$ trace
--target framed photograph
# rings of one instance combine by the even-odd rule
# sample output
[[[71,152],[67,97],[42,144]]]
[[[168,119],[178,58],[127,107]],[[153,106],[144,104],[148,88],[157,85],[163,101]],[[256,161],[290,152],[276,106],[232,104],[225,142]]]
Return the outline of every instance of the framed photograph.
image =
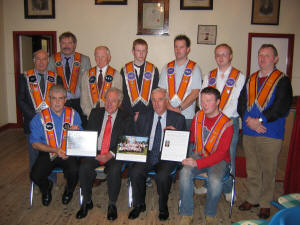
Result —
[[[55,0],[24,0],[24,7],[25,15],[25,19],[44,19],[55,18]]]
[[[258,61],[258,51],[262,44],[273,44],[276,48],[278,52],[279,60],[276,65],[277,68],[288,75],[291,80],[292,78],[293,59],[294,43],[294,34],[285,34],[263,33],[249,33],[248,38],[248,46],[247,69],[247,76],[259,70]]]
[[[169,25],[169,0],[138,0],[138,20],[137,35],[168,35]]]
[[[216,44],[217,32],[217,25],[198,25],[197,42],[197,44],[203,44],[214,45]]]
[[[277,25],[280,23],[279,22],[280,0],[252,0],[252,11],[251,24],[270,25]]]
[[[148,137],[132,136],[122,136],[120,141],[117,146],[116,160],[126,161],[141,162],[146,162],[147,156],[149,139]]]
[[[127,5],[127,0],[95,0],[95,5]]]
[[[213,8],[213,0],[180,0],[180,9],[183,10],[212,10]]]

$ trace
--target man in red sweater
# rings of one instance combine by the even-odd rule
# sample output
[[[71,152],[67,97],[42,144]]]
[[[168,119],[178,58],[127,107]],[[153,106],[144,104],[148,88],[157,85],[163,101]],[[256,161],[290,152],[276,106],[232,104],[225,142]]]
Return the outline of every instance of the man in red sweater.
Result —
[[[223,183],[222,181],[229,167],[230,157],[229,150],[233,132],[232,121],[220,111],[218,107],[220,102],[220,92],[216,89],[212,87],[206,87],[201,92],[201,110],[197,113],[193,119],[191,127],[190,144],[194,145],[193,154],[182,161],[183,167],[180,173],[180,200],[179,211],[182,216],[180,225],[192,223],[194,206],[193,199],[193,190],[194,185],[193,181],[195,176],[202,173],[207,173],[208,179],[205,212],[206,224],[218,224],[216,217],[218,200],[219,201],[222,191]]]

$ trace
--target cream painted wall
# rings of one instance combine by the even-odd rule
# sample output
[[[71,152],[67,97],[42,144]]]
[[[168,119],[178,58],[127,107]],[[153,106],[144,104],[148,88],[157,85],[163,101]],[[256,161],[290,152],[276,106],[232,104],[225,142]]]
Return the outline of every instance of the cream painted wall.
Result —
[[[4,1],[0,0],[0,50],[1,48],[0,55],[0,80],[1,78],[0,87],[0,105],[1,103],[0,112],[0,126],[7,124],[8,120],[8,115],[7,107],[5,107],[7,104],[7,95],[6,84],[5,67],[5,61],[4,52],[3,50],[5,45],[4,40],[4,25],[3,18],[4,20],[3,11],[3,2]]]
[[[179,0],[170,0],[169,31],[169,36],[137,36],[137,0],[128,0],[128,6],[106,6],[94,5],[94,0],[56,0],[56,19],[38,20],[33,19],[29,20],[24,20],[24,8],[23,1],[17,0],[3,0],[4,15],[5,69],[7,91],[8,113],[8,122],[16,122],[14,84],[14,75],[12,43],[12,31],[31,30],[56,30],[58,34],[69,30],[76,34],[78,41],[77,51],[89,55],[94,66],[93,51],[97,45],[107,45],[111,50],[112,58],[111,65],[119,69],[126,62],[132,59],[131,50],[132,41],[139,37],[144,38],[149,43],[149,51],[148,60],[153,62],[160,70],[164,64],[173,59],[173,38],[180,33],[188,34],[192,42],[190,58],[198,62],[203,72],[206,73],[215,66],[213,55],[214,46],[196,44],[198,24],[218,25],[218,31],[217,44],[227,42],[233,47],[234,53],[233,64],[245,73],[247,64],[247,54],[248,32],[282,33],[295,33],[293,72],[293,81],[294,95],[300,95],[300,64],[296,62],[300,61],[300,30],[299,26],[300,16],[300,0],[282,0],[279,26],[251,25],[251,0],[214,0],[214,9],[194,11],[180,10]]]

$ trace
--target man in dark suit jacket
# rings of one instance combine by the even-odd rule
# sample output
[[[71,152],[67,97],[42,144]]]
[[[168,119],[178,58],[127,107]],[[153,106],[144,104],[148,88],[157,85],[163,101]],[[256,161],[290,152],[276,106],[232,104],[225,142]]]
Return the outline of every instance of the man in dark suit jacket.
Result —
[[[28,143],[29,161],[30,171],[38,155],[38,151],[32,148],[32,147],[29,143],[29,137],[30,131],[29,124],[32,119],[36,113],[40,111],[49,104],[47,97],[49,93],[50,86],[51,86],[57,83],[61,83],[62,81],[57,79],[56,75],[50,71],[47,71],[48,62],[49,60],[48,53],[43,50],[39,50],[34,53],[33,61],[34,63],[34,69],[29,70],[19,75],[18,85],[17,100],[18,105],[22,113],[23,117],[23,123],[24,131],[27,137]],[[43,87],[42,89],[41,82]]]
[[[172,181],[170,174],[175,168],[177,163],[169,161],[160,161],[160,151],[163,134],[164,129],[184,130],[186,129],[184,116],[175,112],[167,110],[168,99],[167,90],[160,88],[158,88],[152,91],[151,98],[154,111],[149,111],[139,115],[135,125],[137,135],[142,136],[146,136],[150,138],[149,143],[149,149],[146,163],[134,163],[129,169],[129,176],[132,184],[133,196],[133,204],[134,208],[130,213],[128,217],[130,219],[134,219],[138,217],[140,213],[146,210],[145,199],[146,190],[145,183],[147,177],[147,173],[153,169],[156,173],[155,178],[157,185],[157,189],[159,197],[159,219],[162,221],[168,219],[169,215],[167,203]]]
[[[121,105],[123,97],[122,91],[114,87],[107,90],[105,97],[105,108],[95,108],[91,111],[86,130],[98,131],[98,155],[94,158],[84,158],[81,162],[79,173],[79,177],[83,198],[83,203],[80,209],[77,213],[76,218],[80,219],[86,217],[88,210],[93,208],[93,204],[91,199],[93,182],[96,176],[95,168],[99,167],[101,165],[106,166],[104,171],[107,175],[107,179],[109,202],[107,217],[108,220],[115,220],[117,217],[117,213],[116,202],[120,191],[121,183],[121,169],[123,165],[123,162],[115,160],[115,156],[117,148],[117,144],[120,137],[124,135],[133,135],[133,119],[124,111],[117,108]]]

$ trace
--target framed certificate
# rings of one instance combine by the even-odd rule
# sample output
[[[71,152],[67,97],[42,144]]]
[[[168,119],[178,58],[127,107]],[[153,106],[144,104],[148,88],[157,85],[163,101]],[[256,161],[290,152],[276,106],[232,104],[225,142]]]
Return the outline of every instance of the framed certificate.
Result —
[[[120,142],[117,147],[116,160],[130,161],[139,162],[146,162],[147,156],[149,139],[148,137],[132,136],[122,136]]]
[[[92,157],[96,157],[97,151],[97,140],[98,136],[97,131],[86,131],[68,130],[67,134],[66,155],[71,156],[79,156]]]
[[[191,132],[187,131],[166,130],[164,135],[164,139],[162,145],[161,156],[161,160],[173,161],[180,162],[184,159],[186,158],[188,149],[189,137],[190,133]]]

